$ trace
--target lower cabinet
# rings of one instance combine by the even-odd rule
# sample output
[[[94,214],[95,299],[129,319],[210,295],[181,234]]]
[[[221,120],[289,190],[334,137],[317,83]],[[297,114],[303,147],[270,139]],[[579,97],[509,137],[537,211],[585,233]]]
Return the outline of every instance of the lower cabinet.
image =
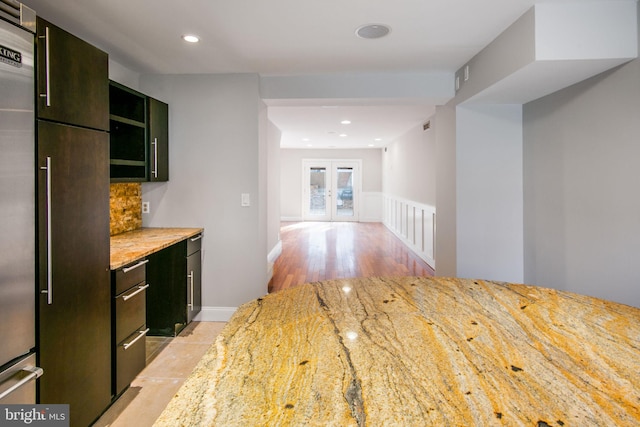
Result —
[[[179,242],[148,256],[149,261],[146,266],[147,282],[149,286],[147,294],[147,312],[146,323],[149,330],[148,334],[155,336],[176,336],[193,318],[201,309],[201,244],[202,234],[195,236]]]
[[[187,254],[186,258],[187,268],[187,305],[186,309],[187,323],[190,323],[193,319],[201,310],[201,265],[202,261],[201,252],[201,245],[202,233],[187,240]]]
[[[146,364],[146,342],[145,337],[148,332],[146,325],[146,293],[149,286],[146,281],[146,271],[145,266],[149,260],[143,259],[112,272],[112,293],[114,300],[112,306],[113,311],[112,334],[113,339],[112,348],[112,391],[114,396],[120,395],[137,375],[143,370]]]

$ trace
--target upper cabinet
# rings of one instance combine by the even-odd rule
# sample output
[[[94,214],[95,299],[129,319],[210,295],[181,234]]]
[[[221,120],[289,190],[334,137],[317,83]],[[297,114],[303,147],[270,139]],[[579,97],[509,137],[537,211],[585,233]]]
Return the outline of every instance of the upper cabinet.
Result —
[[[150,162],[149,181],[155,182],[158,181],[169,181],[168,142],[168,106],[167,104],[152,98],[148,98],[149,112],[148,120],[149,126],[150,156]]]
[[[38,41],[37,58],[39,66],[37,68],[37,110],[38,118],[63,123],[101,130],[109,130],[108,111],[109,90],[108,85],[108,54],[56,26],[38,17],[37,22],[37,33]]]
[[[111,181],[145,181],[147,176],[147,101],[145,95],[111,81],[109,89],[110,97],[109,107],[110,129],[110,173]]]
[[[112,182],[139,182],[150,181],[155,182],[168,181],[168,105],[127,87],[112,81],[109,88],[110,98],[110,169]]]

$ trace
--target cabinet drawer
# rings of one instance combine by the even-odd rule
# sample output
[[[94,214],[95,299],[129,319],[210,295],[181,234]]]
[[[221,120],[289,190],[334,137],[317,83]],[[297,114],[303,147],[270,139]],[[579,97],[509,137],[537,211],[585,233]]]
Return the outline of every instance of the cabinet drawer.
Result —
[[[130,288],[145,280],[146,272],[145,265],[149,260],[143,259],[130,264],[115,271],[115,295],[118,295],[126,291]]]
[[[201,250],[202,238],[203,237],[202,233],[187,239],[187,253],[186,255],[188,256],[196,252]]]
[[[141,329],[132,334],[125,340],[118,345],[116,352],[116,368],[115,379],[116,395],[120,394],[144,368],[146,364],[146,353],[145,346],[147,329]]]
[[[135,286],[126,292],[119,295],[115,298],[115,342],[119,343],[127,338],[132,332],[145,325],[146,309],[145,310],[146,293],[146,289],[149,285],[142,281],[138,286]]]

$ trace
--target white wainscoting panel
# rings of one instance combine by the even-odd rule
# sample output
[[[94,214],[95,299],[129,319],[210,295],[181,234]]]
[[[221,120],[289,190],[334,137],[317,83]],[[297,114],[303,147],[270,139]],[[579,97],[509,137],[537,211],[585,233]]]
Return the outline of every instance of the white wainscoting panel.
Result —
[[[380,192],[361,192],[360,211],[360,222],[382,222],[383,206],[383,194]]]
[[[436,269],[435,252],[436,212],[435,207],[428,205],[389,195],[383,195],[383,223],[414,252],[422,259],[433,268]]]

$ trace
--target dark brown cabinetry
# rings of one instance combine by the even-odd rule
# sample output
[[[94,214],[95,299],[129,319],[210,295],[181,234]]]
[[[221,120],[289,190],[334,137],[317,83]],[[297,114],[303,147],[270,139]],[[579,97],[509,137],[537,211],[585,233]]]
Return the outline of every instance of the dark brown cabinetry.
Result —
[[[145,337],[148,330],[146,326],[146,290],[149,286],[146,282],[145,265],[148,260],[140,260],[132,264],[119,269],[112,272],[112,283],[113,301],[112,308],[113,322],[112,326],[113,348],[113,393],[116,397],[121,394],[146,364]]]
[[[201,302],[201,244],[202,234],[187,239],[187,252],[186,256],[187,262],[187,309],[187,323],[190,323],[193,319],[201,310],[202,303]]]
[[[108,115],[108,58],[107,54],[78,38],[38,17],[37,22],[37,109],[39,118],[64,123],[73,124],[84,127],[103,130],[109,130]]]
[[[110,116],[110,160],[111,182],[169,181],[168,145],[168,105],[132,89],[112,81],[109,88],[110,100],[109,110]]]
[[[202,233],[172,245],[148,257],[149,261],[147,265],[147,281],[150,286],[147,293],[147,325],[150,329],[148,335],[163,336],[176,336],[201,310],[201,245]]]
[[[168,181],[169,177],[168,128],[168,106],[167,104],[153,98],[148,98],[149,114],[148,118],[149,128],[149,181],[153,182]]]
[[[133,90],[111,81],[109,88],[110,99],[109,104],[110,148],[110,174],[112,182],[145,181],[147,176],[147,101],[145,96]]]
[[[160,336],[175,336],[185,327],[187,322],[185,309],[186,305],[185,279],[186,265],[186,242],[184,240],[148,256],[149,262],[146,269],[147,281],[150,286],[147,293],[147,325],[149,329],[149,335]]]
[[[39,92],[37,107],[37,166],[38,268],[38,321],[37,340],[39,363],[46,373],[39,379],[38,402],[44,404],[65,403],[70,405],[70,424],[74,426],[90,425],[104,410],[111,401],[111,323],[109,261],[109,148],[108,127],[108,59],[106,54],[45,21],[39,19],[37,23],[37,85]]]

